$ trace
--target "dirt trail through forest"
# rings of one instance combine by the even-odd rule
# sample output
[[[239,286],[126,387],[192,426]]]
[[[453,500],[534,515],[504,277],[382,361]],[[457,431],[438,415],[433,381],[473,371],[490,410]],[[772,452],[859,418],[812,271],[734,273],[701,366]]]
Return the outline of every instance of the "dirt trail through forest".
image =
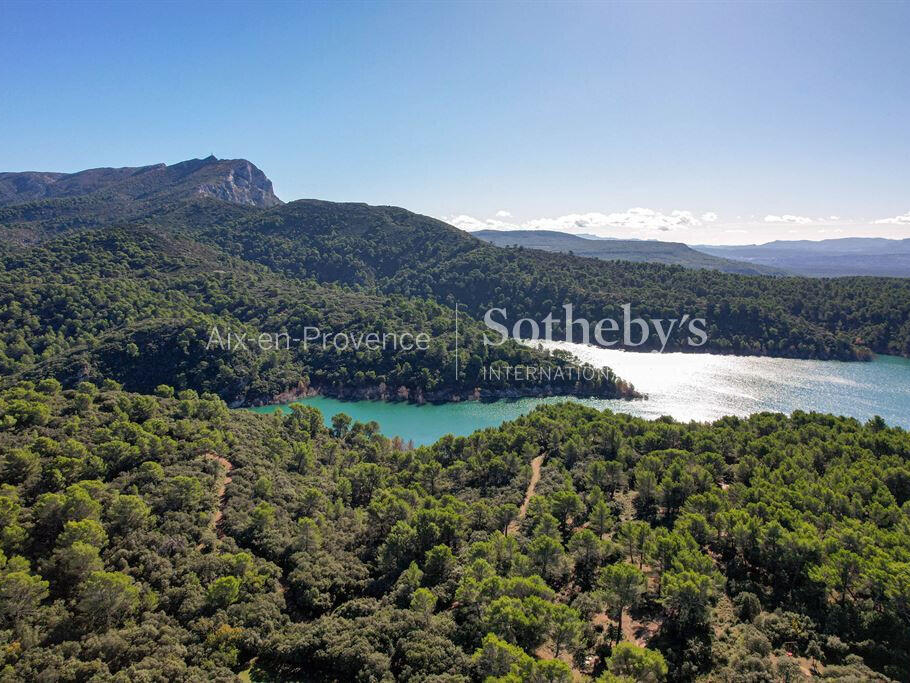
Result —
[[[540,454],[531,461],[532,474],[527,488],[524,500],[519,510],[517,518],[508,525],[507,535],[514,535],[518,530],[520,522],[525,518],[530,501],[534,494],[536,486],[540,478],[541,469],[545,456]]]
[[[217,502],[212,521],[212,529],[217,530],[218,525],[223,515],[223,508],[225,492],[227,484],[231,482],[231,478],[229,474],[233,468],[232,463],[226,459],[212,452],[208,452],[203,455],[209,459],[217,462],[222,466],[223,471],[218,481],[218,485],[216,489]]]

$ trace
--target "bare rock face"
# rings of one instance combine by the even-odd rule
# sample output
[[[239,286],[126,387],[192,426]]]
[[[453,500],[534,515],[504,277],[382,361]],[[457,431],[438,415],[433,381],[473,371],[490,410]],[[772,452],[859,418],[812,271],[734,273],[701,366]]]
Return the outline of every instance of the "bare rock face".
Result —
[[[241,160],[218,161],[217,163],[224,168],[223,178],[217,182],[209,183],[204,183],[198,186],[197,193],[237,204],[249,205],[267,208],[283,203],[274,194],[271,182],[260,169],[247,160]]]
[[[245,159],[224,160],[211,156],[204,159],[194,159],[171,165],[159,164],[141,167],[97,168],[70,174],[44,172],[0,173],[0,206],[43,200],[97,194],[125,199],[144,200],[156,198],[179,199],[202,195],[237,204],[267,208],[283,203],[274,194],[271,182],[259,168]]]

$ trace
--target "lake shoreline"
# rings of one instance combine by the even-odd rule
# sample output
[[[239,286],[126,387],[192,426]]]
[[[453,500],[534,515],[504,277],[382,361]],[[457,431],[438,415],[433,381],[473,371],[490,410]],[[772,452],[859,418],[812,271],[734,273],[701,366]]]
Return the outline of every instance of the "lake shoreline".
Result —
[[[559,351],[569,352],[588,363],[605,365],[632,381],[647,400],[604,399],[562,395],[536,397],[500,396],[489,399],[440,403],[372,400],[312,393],[311,395],[247,409],[257,412],[288,411],[287,405],[296,401],[318,408],[329,422],[332,415],[342,412],[361,422],[377,421],[383,434],[413,440],[418,444],[431,444],[447,433],[461,436],[520,417],[540,405],[569,401],[595,408],[653,420],[665,414],[680,422],[712,422],[727,416],[745,417],[760,412],[791,414],[798,410],[842,415],[865,421],[879,414],[888,424],[910,430],[910,360],[896,356],[879,356],[870,363],[728,356],[717,354],[651,354],[631,353],[560,343]]]
[[[469,392],[461,392],[449,389],[435,392],[412,391],[403,386],[392,391],[383,383],[369,387],[341,388],[306,384],[301,381],[298,386],[275,395],[267,399],[232,403],[231,408],[253,408],[274,405],[285,405],[309,398],[324,397],[346,402],[369,401],[398,404],[422,405],[426,404],[437,405],[455,404],[467,402],[490,403],[505,400],[517,400],[533,398],[556,398],[636,401],[647,400],[647,394],[639,392],[629,383],[617,377],[616,382],[617,391],[606,394],[589,391],[564,392],[564,387],[489,389],[476,388]]]

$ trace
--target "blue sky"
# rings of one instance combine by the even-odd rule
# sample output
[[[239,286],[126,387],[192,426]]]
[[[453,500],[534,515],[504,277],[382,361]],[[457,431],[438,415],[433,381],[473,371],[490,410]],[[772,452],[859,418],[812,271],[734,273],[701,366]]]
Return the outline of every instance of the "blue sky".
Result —
[[[1,0],[0,10],[0,164],[2,170],[79,170],[87,167],[137,165],[208,156],[249,158],[265,171],[284,200],[308,197],[399,205],[468,226],[549,227],[614,236],[668,239],[697,243],[737,243],[857,235],[910,236],[910,3],[476,3],[154,3],[20,3]]]

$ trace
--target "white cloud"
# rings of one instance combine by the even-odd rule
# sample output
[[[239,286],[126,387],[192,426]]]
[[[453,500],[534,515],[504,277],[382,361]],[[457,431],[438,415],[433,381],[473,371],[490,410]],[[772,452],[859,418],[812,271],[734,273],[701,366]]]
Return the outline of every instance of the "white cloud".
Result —
[[[499,230],[513,230],[518,229],[522,226],[493,218],[483,220],[467,215],[462,214],[456,216],[442,217],[439,219],[466,231],[475,231],[488,229]]]
[[[489,227],[485,222],[468,215],[456,215],[458,216],[444,217],[442,220],[449,223],[454,226],[466,231],[470,231],[481,230]]]
[[[700,225],[701,221],[688,211],[675,210],[667,214],[651,209],[638,207],[622,212],[616,212],[607,214],[595,212],[580,214],[570,214],[555,218],[545,218],[528,221],[525,225],[526,229],[556,230],[568,232],[606,232],[608,228],[630,229],[638,231],[652,231],[667,232]]]
[[[876,224],[896,224],[901,225],[910,224],[910,212],[905,213],[905,214],[889,218],[880,219],[873,222]]]
[[[771,223],[787,223],[805,225],[814,222],[809,217],[787,214],[782,216],[774,215],[766,215],[764,218],[764,222]]]
[[[679,209],[665,211],[642,207],[634,207],[623,211],[605,212],[582,212],[523,220],[515,219],[510,211],[501,209],[485,219],[465,214],[441,218],[445,221],[467,231],[488,230],[543,230],[610,238],[679,241],[690,243],[713,243],[724,240],[733,241],[747,237],[758,239],[791,238],[793,234],[806,238],[820,239],[822,228],[832,237],[851,233],[838,229],[853,219],[822,213],[814,217],[792,214],[744,214],[728,219],[713,211],[696,212]],[[910,225],[910,212],[902,216],[880,220],[875,222],[895,224],[898,230]]]
[[[464,230],[472,231],[484,229],[523,230],[547,230],[574,233],[586,233],[601,236],[620,236],[616,233],[655,236],[659,234],[676,231],[703,225],[704,216],[700,219],[690,211],[676,210],[666,213],[651,209],[636,207],[622,212],[604,213],[598,212],[576,213],[550,218],[538,218],[519,223],[501,220],[503,212],[497,212],[496,218],[480,219],[467,215],[443,218],[448,222]],[[715,213],[705,215],[715,217]]]

